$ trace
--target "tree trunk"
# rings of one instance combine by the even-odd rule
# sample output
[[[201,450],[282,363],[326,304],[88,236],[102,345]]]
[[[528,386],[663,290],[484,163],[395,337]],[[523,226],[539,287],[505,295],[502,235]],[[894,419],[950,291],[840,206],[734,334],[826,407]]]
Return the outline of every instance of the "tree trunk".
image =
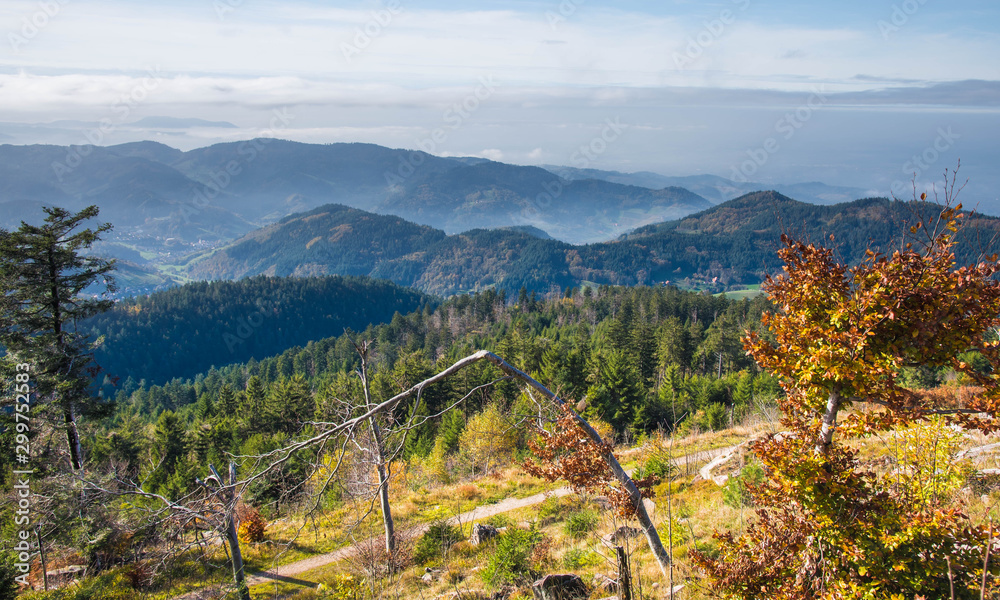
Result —
[[[618,566],[618,600],[633,600],[630,568],[628,557],[622,546],[615,547]]]
[[[234,581],[237,589],[237,593],[240,600],[252,600],[246,582],[245,571],[235,519],[236,497],[236,489],[233,487],[230,493],[230,497],[225,499],[227,503],[225,523],[225,533],[229,548]],[[229,466],[229,486],[235,486],[237,481],[235,463],[231,462]],[[217,480],[220,487],[224,485],[221,477],[216,470],[210,463],[209,468]]]
[[[82,469],[82,451],[79,434],[77,427],[75,411],[71,402],[70,404],[64,407],[64,417],[67,434],[67,438],[72,468],[75,471]]]
[[[44,546],[40,534],[40,528],[36,526],[35,531],[37,544],[39,549],[40,563],[43,580],[44,591],[49,591],[49,587],[47,573],[47,564]]]
[[[231,553],[233,575],[235,583],[240,600],[251,600],[248,588],[245,579],[244,565],[241,552],[234,516],[231,508],[226,520],[226,534]]]
[[[626,490],[636,510],[636,517],[664,577],[666,579],[671,559],[663,546],[657,531],[649,516],[642,501],[641,493],[633,481],[621,466],[612,452],[608,451],[602,457],[616,478]],[[508,375],[521,380],[561,406],[565,406],[572,415],[581,429],[591,440],[601,446],[604,442],[600,435],[591,425],[560,398],[530,376],[511,365],[493,352],[481,351],[468,358],[475,360],[486,359]]]
[[[373,416],[369,421],[376,446],[376,470],[379,482],[379,497],[381,513],[383,518],[385,538],[385,548],[390,558],[394,557],[396,548],[394,530],[394,521],[392,515],[389,494],[389,473],[386,463],[381,430]]]
[[[389,496],[389,471],[386,461],[386,455],[382,430],[376,419],[376,415],[371,415],[368,420],[374,444],[375,465],[379,483],[378,490],[381,514],[383,518],[385,539],[385,549],[393,563],[396,549],[393,520]],[[361,368],[360,373],[365,401],[366,410],[370,410],[374,406],[372,401],[367,370],[368,354],[368,342],[364,342],[355,346],[361,358]]]
[[[820,435],[815,448],[816,452],[826,455],[831,445],[837,422],[837,418],[842,399],[838,391],[834,390],[829,395],[825,411],[823,415]]]
[[[229,542],[229,552],[233,560],[233,580],[236,584],[236,593],[240,595],[240,600],[250,600],[250,590],[247,588],[246,575],[243,571],[243,554],[240,550],[240,540],[239,536],[236,532],[236,520],[231,512],[226,518],[226,538]]]

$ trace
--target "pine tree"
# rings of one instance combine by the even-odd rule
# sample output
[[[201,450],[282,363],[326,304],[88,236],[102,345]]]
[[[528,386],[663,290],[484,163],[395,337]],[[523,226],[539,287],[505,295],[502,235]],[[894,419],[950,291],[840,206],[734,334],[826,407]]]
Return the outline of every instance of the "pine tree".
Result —
[[[266,391],[261,378],[255,375],[250,377],[247,381],[245,390],[242,396],[239,408],[239,421],[245,433],[253,434],[261,432],[265,426],[267,418],[265,409],[266,403]]]
[[[160,416],[155,426],[153,438],[155,448],[159,454],[159,462],[146,481],[146,487],[152,491],[166,491],[167,485],[176,473],[178,465],[184,457],[185,449],[185,431],[178,417],[171,411],[165,411]]]
[[[238,406],[236,394],[228,384],[223,384],[219,390],[216,403],[216,413],[224,417],[233,416],[236,412]]]
[[[112,275],[114,261],[80,254],[111,229],[110,223],[73,233],[83,222],[98,216],[98,207],[91,206],[75,214],[60,208],[44,207],[46,215],[43,226],[34,226],[23,222],[17,232],[0,231],[0,345],[8,351],[0,361],[3,370],[12,372],[17,364],[30,364],[38,399],[57,408],[65,427],[71,465],[74,470],[82,469],[83,459],[77,423],[81,416],[106,414],[111,405],[101,403],[87,391],[97,370],[92,365],[92,340],[76,328],[77,323],[111,308],[112,300],[84,296],[84,290],[96,284],[103,284],[109,293],[116,290]]]
[[[636,415],[636,410],[645,400],[645,391],[641,383],[639,374],[625,353],[617,350],[611,350],[601,355],[595,355],[596,363],[595,367],[597,374],[594,383],[587,393],[587,416],[596,416],[609,423],[620,433],[631,427]]]

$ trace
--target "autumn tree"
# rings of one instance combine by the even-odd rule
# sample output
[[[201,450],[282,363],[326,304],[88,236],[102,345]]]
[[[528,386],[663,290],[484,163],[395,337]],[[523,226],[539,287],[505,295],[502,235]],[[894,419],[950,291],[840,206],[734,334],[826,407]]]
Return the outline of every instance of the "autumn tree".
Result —
[[[865,436],[939,415],[954,425],[990,432],[1000,429],[1000,374],[977,372],[957,357],[973,349],[1000,366],[994,328],[1000,325],[1000,263],[994,255],[968,266],[956,267],[955,247],[964,217],[961,204],[954,204],[954,176],[941,205],[929,219],[919,215],[932,204],[913,202],[918,219],[909,229],[910,237],[889,255],[870,250],[859,265],[850,267],[838,261],[832,249],[782,236],[783,275],[767,279],[764,286],[777,310],[762,319],[773,335],[773,342],[754,332],[744,338],[744,347],[760,365],[779,377],[786,394],[779,401],[789,433],[767,437],[753,448],[768,473],[767,481],[753,490],[758,517],[743,535],[718,534],[719,556],[695,555],[716,591],[733,598],[818,598],[929,597],[978,598],[997,566],[985,564],[984,553],[993,540],[992,532],[973,524],[957,509],[889,486],[835,436]],[[963,405],[937,404],[901,386],[901,370],[914,366],[948,366],[977,382],[983,390]]]

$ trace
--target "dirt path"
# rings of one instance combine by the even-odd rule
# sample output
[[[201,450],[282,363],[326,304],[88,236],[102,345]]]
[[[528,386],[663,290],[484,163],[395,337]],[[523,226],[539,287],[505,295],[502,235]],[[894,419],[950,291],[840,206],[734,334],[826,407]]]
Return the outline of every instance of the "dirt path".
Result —
[[[308,587],[317,587],[316,582],[294,577],[313,570],[348,558],[357,550],[357,544],[328,553],[315,556],[277,567],[264,572],[254,572],[246,578],[250,587],[272,581],[292,583]],[[522,498],[510,498],[494,504],[483,505],[448,519],[449,524],[458,525],[480,521],[490,517],[539,504],[549,497],[562,497],[574,492],[569,488],[564,487]],[[733,446],[681,456],[673,460],[674,464],[680,468],[731,453],[738,446]],[[214,586],[179,596],[173,600],[199,600],[216,597],[218,589]],[[422,524],[406,531],[415,538],[429,529],[429,524]]]

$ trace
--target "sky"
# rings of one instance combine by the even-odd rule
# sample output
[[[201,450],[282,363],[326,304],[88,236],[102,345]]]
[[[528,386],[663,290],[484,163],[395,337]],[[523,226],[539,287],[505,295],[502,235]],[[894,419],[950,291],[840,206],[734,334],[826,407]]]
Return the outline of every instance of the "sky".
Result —
[[[519,164],[553,164],[624,171],[650,170],[668,175],[711,174],[766,183],[816,181],[862,188],[876,195],[912,193],[912,179],[923,190],[960,162],[969,202],[1000,215],[1000,147],[1000,4],[992,0],[849,0],[833,2],[743,0],[642,2],[582,0],[453,2],[410,0],[343,2],[271,2],[260,0],[162,0],[157,3],[119,0],[5,0],[0,5],[0,143],[112,144],[149,138],[183,149],[264,135],[307,142],[367,142],[449,156],[479,156]],[[146,117],[165,117],[231,123],[233,128],[197,122],[141,122]]]

